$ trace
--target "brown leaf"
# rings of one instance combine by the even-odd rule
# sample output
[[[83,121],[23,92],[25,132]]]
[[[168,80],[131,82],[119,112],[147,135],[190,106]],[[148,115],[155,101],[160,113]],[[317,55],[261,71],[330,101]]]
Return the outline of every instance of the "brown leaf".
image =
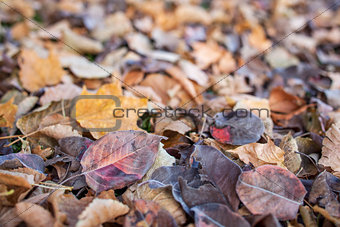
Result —
[[[110,199],[103,199],[95,198],[78,217],[79,221],[76,223],[76,227],[88,227],[97,226],[109,221],[111,221],[120,216],[125,214],[129,212],[129,207],[125,205],[118,201]]]
[[[47,58],[43,58],[39,57],[35,51],[27,49],[22,49],[19,59],[19,63],[20,69],[19,76],[24,88],[32,92],[36,91],[48,85],[54,85],[60,82],[62,77],[65,73],[61,66],[58,58],[52,50],[50,52]]]
[[[45,175],[36,171],[32,169],[26,168],[19,168],[10,171],[4,170],[0,170],[0,185],[4,185],[7,187],[7,191],[13,189],[14,193],[8,196],[4,197],[0,197],[1,204],[9,206],[13,206],[18,201],[24,197],[29,191],[32,187],[32,184],[36,184],[40,182],[45,179]]]
[[[0,127],[8,127],[12,128],[14,123],[16,114],[18,107],[17,105],[13,104],[14,100],[14,97],[10,99],[10,100],[3,104],[0,104]]]
[[[250,163],[256,167],[267,164],[271,164],[276,165],[283,167],[285,167],[284,162],[284,151],[282,150],[278,147],[269,139],[268,138],[268,143],[264,144],[257,143],[253,143],[241,146],[237,148],[232,150],[228,150],[228,152],[235,154],[245,163],[248,164]]]
[[[73,226],[78,222],[78,216],[81,214],[88,204],[90,204],[93,198],[91,197],[85,197],[79,200],[72,194],[64,194],[65,190],[60,189],[56,191],[50,196],[49,196],[48,200],[52,205],[54,211],[54,215],[56,220],[55,226],[62,226],[66,225]]]
[[[298,149],[297,141],[296,143],[296,141],[291,134],[290,132],[289,134],[285,135],[282,140],[280,144],[280,148],[285,151],[284,158],[284,163],[288,170],[289,170],[294,173],[297,173],[299,170],[301,166],[302,160],[300,156],[301,155],[294,152],[300,151]]]
[[[303,200],[307,192],[301,182],[294,174],[289,171],[277,166],[268,165],[264,165],[253,170],[244,172],[240,176],[236,188],[237,194],[242,202],[252,214],[264,214],[271,213],[281,220],[290,220],[296,217],[299,207]]]
[[[41,227],[47,227],[51,226],[54,222],[54,218],[52,217],[51,213],[42,207],[33,203],[25,202],[21,202],[16,204],[16,211],[19,217],[23,219],[26,224],[31,227],[36,227],[34,226]]]
[[[328,212],[333,216],[340,218],[340,204],[338,200],[337,199],[337,193],[340,189],[340,179],[334,176],[330,173],[326,171],[325,171],[321,173],[320,173],[314,181],[309,196],[309,201],[310,203],[319,205],[321,207],[325,207]]]
[[[298,115],[306,110],[308,106],[306,105],[304,100],[296,96],[290,94],[284,91],[282,87],[277,87],[272,90],[270,94],[269,101],[270,108],[272,112],[272,118],[274,122],[278,122],[281,120],[287,120],[291,119],[294,115]]]
[[[340,123],[336,123],[338,124],[333,124],[328,130],[326,133],[326,136],[323,141],[322,154],[320,161],[319,159],[319,164],[323,165],[324,166],[329,167],[334,171],[334,175],[340,177],[340,154],[339,150],[340,144]]]
[[[125,220],[124,227],[141,226],[158,226],[173,227],[177,227],[177,225],[173,218],[169,212],[161,208],[157,203],[150,201],[140,200],[136,200],[134,203],[134,209],[130,211],[130,213],[126,216]]]

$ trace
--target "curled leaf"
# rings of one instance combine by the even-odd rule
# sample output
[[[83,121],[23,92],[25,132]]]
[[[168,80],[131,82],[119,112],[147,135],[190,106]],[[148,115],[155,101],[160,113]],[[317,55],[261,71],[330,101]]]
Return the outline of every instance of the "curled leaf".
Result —
[[[79,220],[76,225],[76,227],[87,227],[98,226],[104,223],[115,219],[115,218],[125,214],[129,212],[129,207],[125,205],[118,201],[110,199],[103,199],[95,198],[82,213],[78,216]]]

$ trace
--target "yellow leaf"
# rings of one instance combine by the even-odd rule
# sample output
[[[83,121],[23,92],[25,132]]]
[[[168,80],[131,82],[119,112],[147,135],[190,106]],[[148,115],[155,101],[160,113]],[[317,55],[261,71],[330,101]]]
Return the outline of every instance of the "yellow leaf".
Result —
[[[57,56],[51,51],[47,58],[40,58],[35,51],[26,49],[21,51],[19,59],[19,63],[20,69],[19,76],[22,83],[23,87],[31,92],[37,91],[41,88],[45,87],[47,85],[54,85],[60,83],[61,79],[65,72],[62,68],[59,60]]]
[[[83,99],[79,100],[76,104],[76,118],[79,123],[82,127],[90,129],[91,128],[111,128],[115,127],[118,121],[121,121],[121,127],[117,130],[140,130],[137,125],[138,115],[137,113],[138,109],[145,108],[147,107],[147,99],[143,98],[143,99],[132,97],[126,97],[122,95],[122,90],[119,82],[108,84],[104,85],[99,89],[95,95],[108,95],[114,96],[118,97],[120,101],[120,106],[114,100],[101,98],[100,96],[96,99]],[[108,132],[103,131],[99,132],[91,132],[92,136],[97,139],[105,135]],[[94,95],[90,93],[85,89],[84,89],[81,95]],[[113,115],[115,109],[119,111],[115,111],[116,117]]]
[[[3,104],[0,104],[0,127],[8,127],[12,128],[13,124],[15,120],[16,113],[18,108],[17,105],[13,104],[14,98],[14,97],[7,102]]]

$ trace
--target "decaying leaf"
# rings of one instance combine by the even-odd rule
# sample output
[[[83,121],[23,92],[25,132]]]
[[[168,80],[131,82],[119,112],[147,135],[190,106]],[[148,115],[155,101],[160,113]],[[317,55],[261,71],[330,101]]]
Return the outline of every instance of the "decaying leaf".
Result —
[[[293,219],[297,216],[298,209],[304,198],[307,192],[301,182],[294,174],[289,171],[277,166],[265,165],[252,170],[244,172],[240,175],[236,188],[237,193],[241,201],[252,214],[262,214],[273,213],[279,220],[288,220]]]
[[[110,199],[103,199],[95,198],[85,209],[82,213],[78,216],[79,220],[76,224],[76,227],[88,227],[97,226],[106,222],[114,220],[115,218],[125,214],[129,212],[129,207],[125,205],[118,201]]]
[[[299,170],[301,166],[302,160],[300,156],[300,154],[296,153],[298,150],[298,146],[296,141],[291,134],[290,132],[289,134],[285,135],[282,140],[280,144],[280,148],[285,152],[284,157],[284,163],[288,170],[289,170],[294,173],[297,173]]]
[[[134,209],[130,211],[130,213],[126,216],[124,226],[128,227],[137,226],[159,226],[172,227],[176,227],[177,225],[170,213],[165,210],[158,205],[157,203],[150,201],[140,200],[136,200],[134,204]]]
[[[59,189],[51,194],[48,199],[48,200],[51,204],[53,208],[55,220],[55,225],[58,226],[63,226],[66,224],[71,226],[75,226],[75,225],[78,221],[78,217],[91,202],[94,199],[91,197],[85,197],[79,200],[73,195],[71,194],[65,194],[65,190],[61,189]]]
[[[150,169],[156,158],[162,137],[139,131],[117,131],[109,134],[94,142],[84,154],[81,160],[81,164],[83,168],[83,173],[89,186],[97,192],[99,192],[113,188],[114,189],[122,188],[142,178],[147,172]]]

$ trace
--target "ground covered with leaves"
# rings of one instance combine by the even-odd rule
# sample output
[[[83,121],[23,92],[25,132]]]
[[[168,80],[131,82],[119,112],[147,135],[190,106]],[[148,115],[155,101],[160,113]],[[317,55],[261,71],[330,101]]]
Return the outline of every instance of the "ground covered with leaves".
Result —
[[[340,1],[324,0],[184,0],[57,0],[0,0],[0,226],[56,226],[94,227],[99,226],[248,226],[340,226],[340,11]]]

